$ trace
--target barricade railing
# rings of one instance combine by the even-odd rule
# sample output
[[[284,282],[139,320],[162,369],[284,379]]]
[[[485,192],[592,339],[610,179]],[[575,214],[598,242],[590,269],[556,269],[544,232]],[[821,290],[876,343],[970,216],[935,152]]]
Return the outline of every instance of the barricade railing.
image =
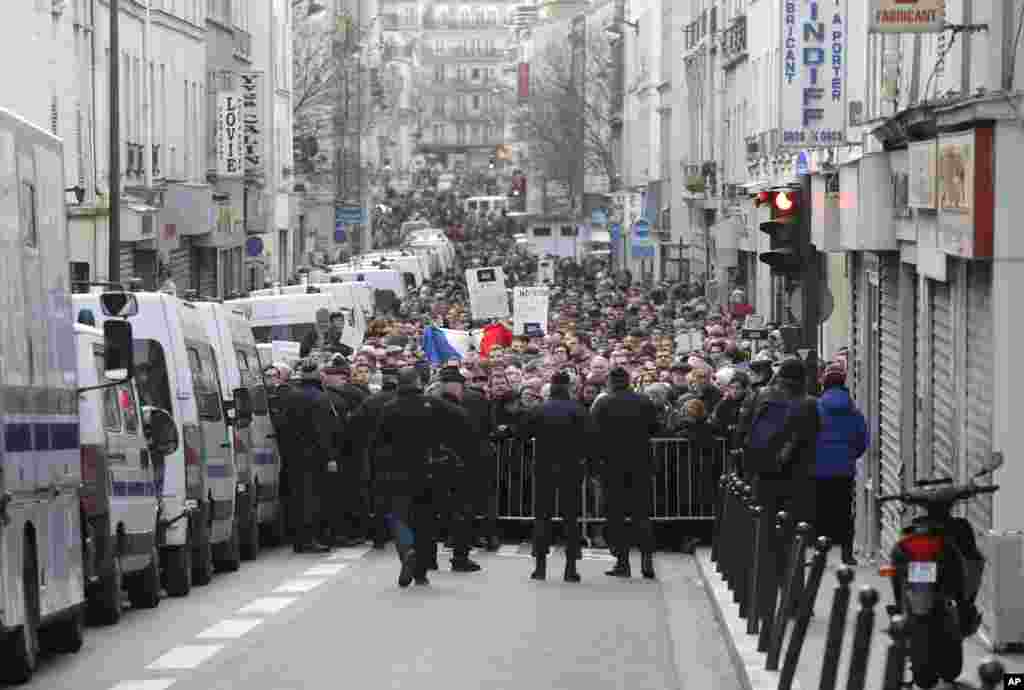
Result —
[[[786,511],[773,514],[758,502],[754,488],[733,472],[720,478],[711,554],[716,570],[731,591],[740,617],[746,620],[746,634],[758,637],[758,651],[765,654],[765,671],[779,671],[777,690],[791,690],[832,544],[824,536],[815,540],[812,526],[806,523],[796,523]],[[845,566],[838,568],[818,684],[819,690],[836,690],[854,571]],[[846,690],[865,690],[875,615],[880,594],[868,585],[858,592],[858,608],[849,660]],[[891,638],[880,686],[881,690],[903,690],[907,685],[908,632],[905,618],[893,615],[887,632]],[[995,688],[1002,679],[1003,666],[990,658],[977,668],[984,689]],[[813,556],[808,564],[807,553],[813,546]]]
[[[652,499],[652,520],[658,522],[697,521],[712,522],[719,499],[719,482],[729,462],[730,450],[726,438],[713,438],[706,443],[695,443],[685,438],[655,438],[649,443],[653,473],[651,481]],[[537,442],[533,439],[508,438],[493,441],[497,480],[497,495],[498,519],[508,521],[530,521],[535,517],[534,504],[535,500],[533,466]],[[582,525],[604,522],[606,518],[605,493],[599,468],[592,461],[585,461],[578,495]],[[556,496],[555,519],[560,519],[559,501]]]

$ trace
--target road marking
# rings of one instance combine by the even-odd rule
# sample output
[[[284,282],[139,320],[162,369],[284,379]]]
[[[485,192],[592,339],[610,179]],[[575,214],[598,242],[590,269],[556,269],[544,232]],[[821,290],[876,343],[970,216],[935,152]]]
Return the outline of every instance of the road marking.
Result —
[[[326,560],[334,561],[339,560],[357,560],[366,556],[374,548],[370,547],[355,547],[357,548],[345,549],[336,551],[327,556]]]
[[[297,599],[293,597],[268,597],[255,600],[238,610],[238,614],[274,614],[279,612],[293,603]]]
[[[287,581],[275,589],[273,593],[307,593],[327,582],[327,579],[296,579]]]
[[[333,576],[337,575],[343,570],[349,566],[346,562],[341,564],[327,564],[315,566],[306,570],[303,574],[304,577],[316,577]]]
[[[262,619],[226,619],[210,627],[197,635],[198,639],[236,639],[241,637],[262,623]]]
[[[109,690],[166,690],[176,682],[176,679],[149,679],[151,680],[128,681],[121,681]]]
[[[502,556],[516,556],[520,555],[520,545],[502,545],[499,549],[497,553]]]
[[[171,650],[146,667],[149,670],[187,670],[195,668],[213,656],[225,646],[223,645],[182,645]]]

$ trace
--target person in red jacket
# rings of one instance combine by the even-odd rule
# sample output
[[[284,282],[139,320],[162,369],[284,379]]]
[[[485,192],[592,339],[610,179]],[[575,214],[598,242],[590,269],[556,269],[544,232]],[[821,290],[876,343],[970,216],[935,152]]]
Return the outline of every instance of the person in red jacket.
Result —
[[[499,345],[504,348],[510,347],[512,343],[512,331],[503,323],[499,322],[495,322],[485,328],[480,347],[482,357],[487,358],[492,347]]]

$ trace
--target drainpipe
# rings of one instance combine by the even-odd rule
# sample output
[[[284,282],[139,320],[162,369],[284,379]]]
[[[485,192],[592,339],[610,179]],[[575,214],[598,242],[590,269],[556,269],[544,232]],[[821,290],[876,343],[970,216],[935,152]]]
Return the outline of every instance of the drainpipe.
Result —
[[[145,24],[143,36],[143,73],[142,78],[143,86],[142,90],[143,98],[143,142],[144,148],[143,155],[145,186],[147,190],[152,190],[153,186],[152,143],[153,143],[152,90],[150,61],[151,57],[150,53],[152,45],[152,17],[151,12],[152,0],[146,0]]]

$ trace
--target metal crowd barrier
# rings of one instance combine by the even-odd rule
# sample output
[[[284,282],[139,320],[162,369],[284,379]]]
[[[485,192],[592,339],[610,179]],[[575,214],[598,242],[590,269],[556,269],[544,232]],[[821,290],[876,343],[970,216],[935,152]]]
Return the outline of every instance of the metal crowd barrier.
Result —
[[[652,520],[657,522],[714,521],[721,477],[731,466],[731,452],[727,438],[714,437],[707,444],[696,444],[685,438],[656,438],[651,441],[650,450],[654,471],[651,483],[652,497]],[[532,521],[535,517],[533,470],[536,443],[534,439],[513,439],[493,440],[496,462],[498,519],[506,521]],[[587,461],[578,494],[581,508],[581,524],[585,529],[588,524],[604,522],[606,518],[605,497],[600,475],[593,462]],[[557,495],[553,519],[561,520]]]

